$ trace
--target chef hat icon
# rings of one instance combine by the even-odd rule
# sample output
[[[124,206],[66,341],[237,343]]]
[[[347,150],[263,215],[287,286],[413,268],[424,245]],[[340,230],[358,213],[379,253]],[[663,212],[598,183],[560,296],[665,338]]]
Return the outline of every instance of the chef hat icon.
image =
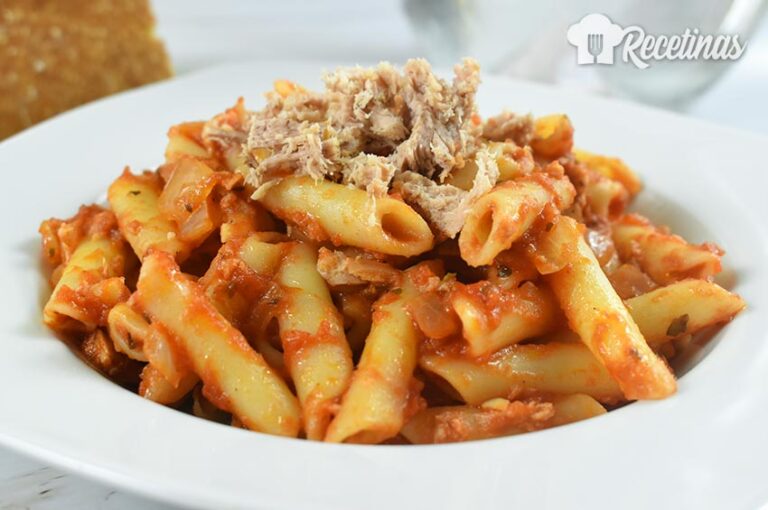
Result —
[[[577,64],[613,64],[614,56],[614,48],[624,39],[624,30],[620,25],[613,23],[605,14],[593,13],[585,16],[577,23],[570,26],[567,33],[567,39],[570,44],[577,47]]]

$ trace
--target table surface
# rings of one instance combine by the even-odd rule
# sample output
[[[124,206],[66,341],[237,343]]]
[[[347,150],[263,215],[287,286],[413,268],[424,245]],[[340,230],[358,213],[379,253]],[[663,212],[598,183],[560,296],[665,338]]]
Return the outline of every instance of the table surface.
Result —
[[[178,75],[226,61],[266,58],[277,58],[309,60],[371,62],[381,60],[401,62],[411,56],[423,54],[398,1],[375,3],[377,15],[371,18],[372,0],[347,4],[341,0],[300,4],[305,15],[300,18],[282,15],[289,9],[298,8],[300,0],[292,0],[269,4],[227,0],[208,2],[204,0],[155,0],[159,34],[166,42]],[[0,447],[0,510],[30,509],[95,508],[112,510],[135,508],[151,510],[172,508],[167,505],[136,496],[62,471]],[[688,115],[743,129],[768,133],[768,99],[768,18],[765,18],[750,39],[748,49],[742,60],[686,111]],[[573,71],[569,76],[568,85],[597,91],[593,75],[581,77]],[[334,24],[330,32],[317,20],[327,19],[344,8],[344,24]]]

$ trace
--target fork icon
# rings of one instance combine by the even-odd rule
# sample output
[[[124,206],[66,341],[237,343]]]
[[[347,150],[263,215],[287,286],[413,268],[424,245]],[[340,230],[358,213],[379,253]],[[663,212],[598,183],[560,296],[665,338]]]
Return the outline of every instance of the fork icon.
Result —
[[[588,34],[587,47],[588,53],[593,56],[593,63],[597,63],[597,57],[602,53],[603,49],[603,34],[593,33],[595,34]]]

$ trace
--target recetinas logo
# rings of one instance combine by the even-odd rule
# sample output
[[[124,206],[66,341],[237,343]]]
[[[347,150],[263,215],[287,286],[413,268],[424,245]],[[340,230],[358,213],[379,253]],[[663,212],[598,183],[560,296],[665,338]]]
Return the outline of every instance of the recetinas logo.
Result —
[[[578,22],[570,26],[567,35],[568,42],[577,48],[577,61],[578,65],[597,64],[613,64],[615,49],[620,46],[621,61],[631,63],[640,69],[647,69],[652,61],[669,60],[738,60],[746,50],[747,42],[740,42],[738,34],[701,34],[698,28],[686,29],[683,34],[667,35],[648,34],[641,27],[634,25],[624,28],[613,22],[604,14],[588,14]]]

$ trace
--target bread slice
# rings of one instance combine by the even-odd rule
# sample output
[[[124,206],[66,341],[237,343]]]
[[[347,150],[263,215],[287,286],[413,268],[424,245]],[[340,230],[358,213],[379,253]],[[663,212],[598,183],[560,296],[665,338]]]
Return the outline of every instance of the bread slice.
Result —
[[[70,0],[63,2],[56,0],[3,0],[0,6],[0,139],[65,110],[106,95],[169,77],[173,72],[162,42],[154,36],[154,20],[147,0]]]

